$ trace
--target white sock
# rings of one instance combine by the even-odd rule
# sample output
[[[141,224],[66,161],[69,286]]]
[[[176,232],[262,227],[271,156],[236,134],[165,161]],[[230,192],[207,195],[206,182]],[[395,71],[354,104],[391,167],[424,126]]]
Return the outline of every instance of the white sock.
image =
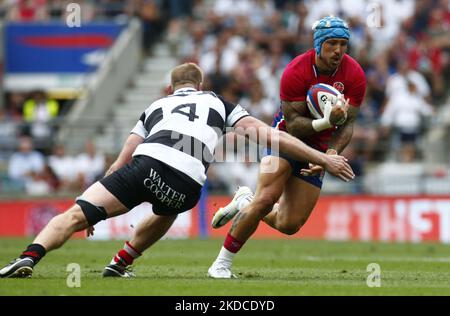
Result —
[[[222,262],[220,263],[225,264],[229,267],[231,267],[232,263],[233,260],[236,255],[236,254],[231,252],[224,247],[223,246],[216,260],[216,262]]]

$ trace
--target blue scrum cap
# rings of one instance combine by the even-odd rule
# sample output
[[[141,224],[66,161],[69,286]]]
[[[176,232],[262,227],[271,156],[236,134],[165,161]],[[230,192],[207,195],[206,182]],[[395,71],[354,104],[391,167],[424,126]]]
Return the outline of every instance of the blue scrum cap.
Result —
[[[350,40],[350,31],[347,23],[343,20],[337,17],[332,16],[328,16],[314,23],[312,28],[314,32],[314,47],[318,56],[320,55],[322,46],[325,41],[332,38],[340,38]]]

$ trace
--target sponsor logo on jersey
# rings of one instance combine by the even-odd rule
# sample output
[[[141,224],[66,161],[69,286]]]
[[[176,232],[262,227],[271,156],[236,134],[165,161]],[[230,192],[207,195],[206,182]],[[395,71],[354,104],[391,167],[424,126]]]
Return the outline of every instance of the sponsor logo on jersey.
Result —
[[[333,87],[341,93],[343,93],[345,89],[345,85],[341,82],[338,82],[334,83]]]
[[[176,209],[181,209],[185,202],[186,197],[187,196],[175,190],[164,182],[164,181],[160,174],[153,169],[151,169],[149,178],[144,180],[144,186],[163,204]]]

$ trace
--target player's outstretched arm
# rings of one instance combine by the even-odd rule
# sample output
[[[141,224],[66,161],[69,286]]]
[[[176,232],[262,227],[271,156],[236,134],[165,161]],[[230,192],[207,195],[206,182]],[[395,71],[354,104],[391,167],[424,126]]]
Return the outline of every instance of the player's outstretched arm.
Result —
[[[353,180],[355,176],[352,169],[348,163],[346,158],[338,155],[327,155],[310,147],[298,139],[284,132],[272,128],[256,118],[250,116],[242,119],[235,125],[235,132],[241,135],[247,136],[252,140],[260,144],[264,144],[271,148],[277,148],[282,152],[297,160],[313,163],[313,164],[323,166],[325,170],[345,181]]]
[[[120,154],[119,155],[117,159],[112,165],[107,172],[106,175],[107,176],[120,169],[121,168],[126,164],[131,161],[132,157],[133,154],[138,146],[143,143],[144,139],[140,136],[136,134],[132,133],[128,138],[125,143]]]

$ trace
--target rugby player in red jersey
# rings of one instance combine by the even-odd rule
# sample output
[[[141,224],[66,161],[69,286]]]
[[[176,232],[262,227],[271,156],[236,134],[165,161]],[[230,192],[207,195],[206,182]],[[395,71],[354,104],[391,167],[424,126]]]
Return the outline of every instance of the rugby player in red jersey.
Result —
[[[276,117],[273,126],[298,138],[314,148],[331,155],[341,153],[351,141],[353,134],[353,126],[366,93],[366,80],[364,72],[359,64],[347,54],[350,37],[350,31],[346,22],[336,17],[327,17],[314,24],[314,48],[296,58],[289,64],[284,72],[281,82],[280,94],[282,103],[281,110]],[[208,275],[213,278],[235,278],[231,270],[233,258],[255,231],[261,220],[281,232],[288,235],[296,234],[308,220],[320,196],[324,174],[323,168],[297,161],[283,154],[266,156],[262,161],[258,184],[255,194],[248,188],[243,187],[238,190],[231,203],[217,212],[212,220],[212,226],[218,229],[237,216],[217,258],[208,271]],[[309,112],[306,102],[307,91],[314,85],[320,83],[331,85],[342,93],[346,98],[333,108],[331,114],[315,121]],[[278,166],[275,172],[266,172],[267,166]]]

